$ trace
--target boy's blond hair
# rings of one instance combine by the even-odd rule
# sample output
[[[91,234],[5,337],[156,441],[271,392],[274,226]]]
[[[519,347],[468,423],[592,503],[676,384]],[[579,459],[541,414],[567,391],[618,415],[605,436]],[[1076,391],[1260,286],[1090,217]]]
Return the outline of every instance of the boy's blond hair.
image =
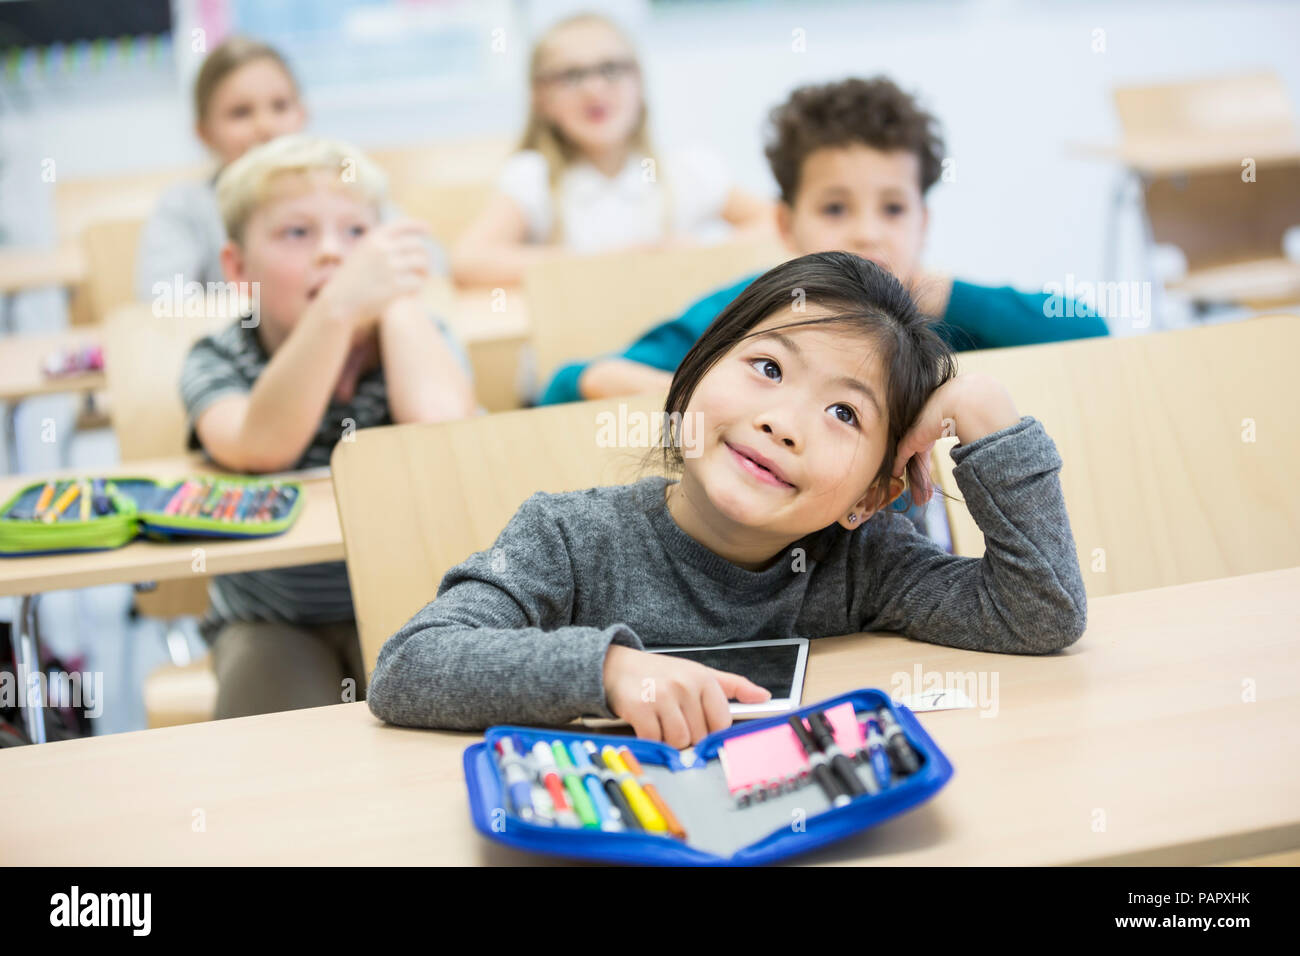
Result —
[[[236,243],[242,243],[244,230],[253,213],[267,200],[276,179],[286,175],[325,172],[337,177],[340,184],[377,208],[383,204],[387,196],[387,177],[380,168],[357,148],[345,142],[304,134],[290,134],[253,148],[225,168],[216,181],[217,202],[228,237]]]

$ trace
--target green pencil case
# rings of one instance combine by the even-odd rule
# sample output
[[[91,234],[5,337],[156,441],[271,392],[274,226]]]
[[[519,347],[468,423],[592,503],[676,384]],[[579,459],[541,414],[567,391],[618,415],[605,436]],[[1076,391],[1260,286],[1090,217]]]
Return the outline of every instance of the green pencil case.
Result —
[[[253,477],[211,475],[164,482],[145,477],[79,478],[35,482],[19,490],[0,506],[0,556],[24,556],[114,549],[142,536],[157,540],[194,537],[231,538],[267,537],[282,533],[292,526],[301,511],[304,497],[300,482],[269,481]],[[83,515],[82,498],[90,501]],[[47,484],[56,486],[47,495]],[[44,519],[53,510],[53,521]]]

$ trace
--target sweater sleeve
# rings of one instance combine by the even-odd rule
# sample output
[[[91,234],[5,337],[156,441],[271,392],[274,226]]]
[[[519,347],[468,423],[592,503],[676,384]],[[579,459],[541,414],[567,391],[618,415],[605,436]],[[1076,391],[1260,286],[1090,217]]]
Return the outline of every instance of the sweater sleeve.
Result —
[[[953,449],[954,476],[966,504],[985,538],[986,550],[982,558],[951,556],[901,516],[886,512],[865,527],[854,551],[861,569],[853,575],[858,591],[850,608],[863,630],[892,630],[926,642],[973,650],[1043,655],[1073,644],[1086,629],[1086,595],[1058,476],[1062,463],[1054,443],[1037,420],[1026,416],[1014,425]]]
[[[1109,335],[1109,329],[1105,322],[1084,304],[1057,294],[1021,292],[1011,287],[991,288],[954,280],[943,322],[935,328],[955,350],[971,350],[1018,346]]]
[[[372,713],[392,724],[453,729],[481,729],[498,722],[561,724],[587,713],[610,718],[603,683],[604,658],[611,642],[643,650],[639,637],[624,624],[612,624],[604,628],[573,625],[574,583],[568,541],[545,500],[539,492],[524,503],[489,551],[479,552],[446,573],[435,598],[383,644],[366,696]]]

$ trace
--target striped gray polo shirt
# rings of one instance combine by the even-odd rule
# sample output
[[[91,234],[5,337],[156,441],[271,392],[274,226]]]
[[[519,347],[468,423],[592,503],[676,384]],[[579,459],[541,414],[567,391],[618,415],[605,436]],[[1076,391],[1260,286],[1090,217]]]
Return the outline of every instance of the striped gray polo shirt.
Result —
[[[209,583],[211,609],[199,630],[210,640],[223,622],[260,621],[310,625],[352,620],[354,613],[344,561],[216,576]],[[238,319],[222,331],[202,339],[193,346],[183,364],[180,387],[188,422],[188,448],[202,449],[193,424],[214,401],[233,393],[249,393],[270,359],[253,327],[245,328]],[[346,403],[331,399],[313,439],[293,469],[329,466],[331,452],[346,430],[392,424],[382,365],[359,380],[353,398]],[[434,320],[464,367],[469,370],[469,360],[462,346],[440,320]]]

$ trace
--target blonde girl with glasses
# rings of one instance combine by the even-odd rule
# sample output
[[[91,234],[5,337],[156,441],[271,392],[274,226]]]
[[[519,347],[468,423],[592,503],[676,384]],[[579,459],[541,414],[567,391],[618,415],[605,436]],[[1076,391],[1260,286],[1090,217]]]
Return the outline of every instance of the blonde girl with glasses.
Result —
[[[528,121],[517,152],[505,163],[495,196],[458,242],[452,257],[453,274],[459,283],[470,285],[519,282],[527,265],[558,252],[585,253],[719,240],[735,230],[756,234],[773,229],[772,205],[733,187],[719,159],[699,147],[660,157],[649,140],[643,70],[629,41],[612,22],[595,14],[582,14],[554,24],[536,43],[530,61],[531,100]]]

